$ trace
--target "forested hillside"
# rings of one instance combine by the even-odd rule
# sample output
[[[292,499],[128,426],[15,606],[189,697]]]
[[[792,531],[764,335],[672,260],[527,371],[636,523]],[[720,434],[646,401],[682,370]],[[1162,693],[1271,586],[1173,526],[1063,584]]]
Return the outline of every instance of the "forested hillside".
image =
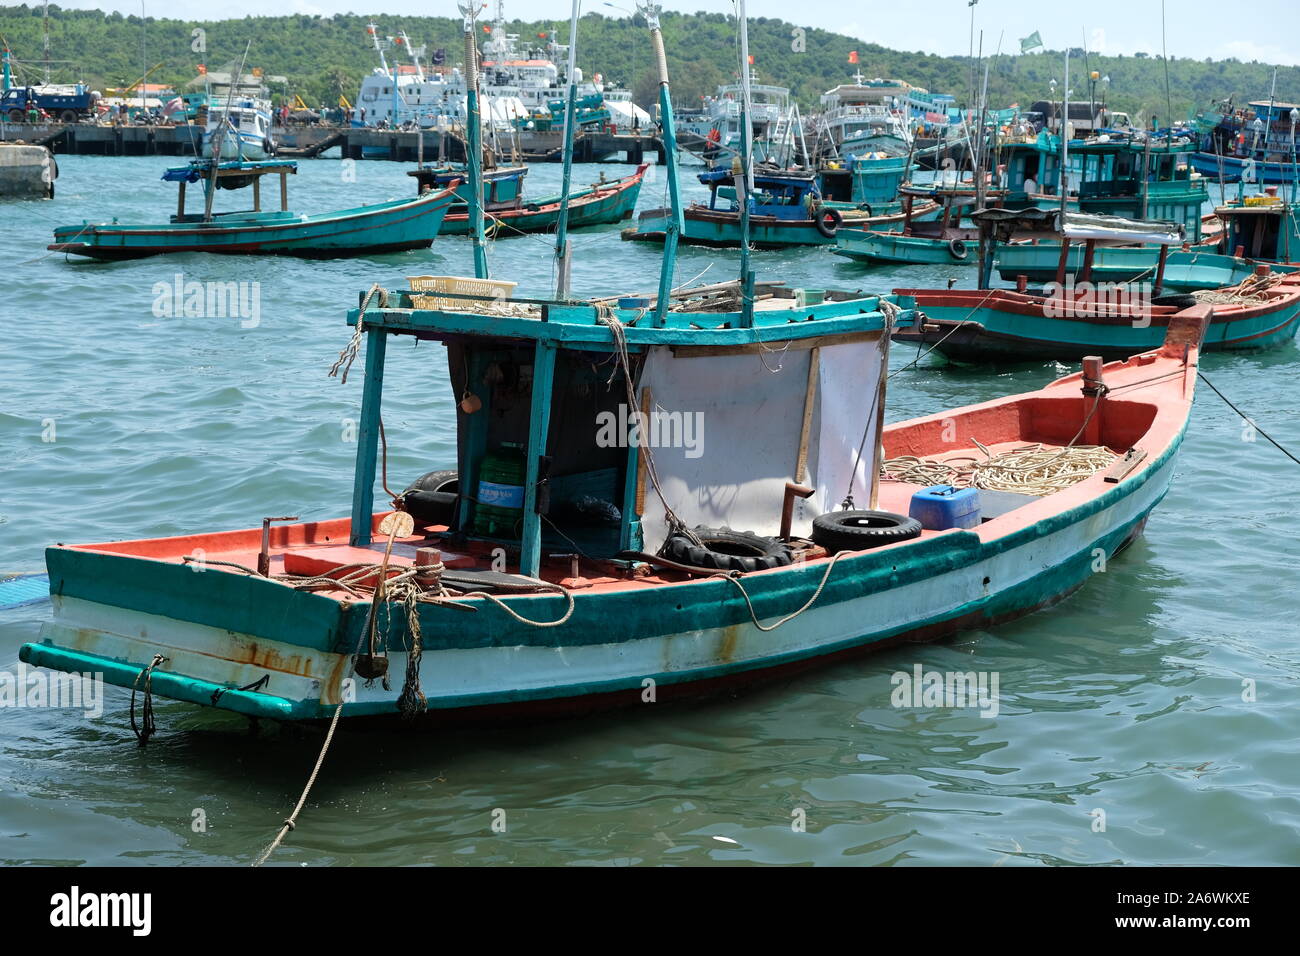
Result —
[[[243,19],[205,22],[149,18],[50,7],[51,61],[54,81],[84,79],[99,89],[131,85],[148,68],[158,67],[148,79],[179,86],[196,77],[200,62],[215,68],[239,57],[250,40],[249,65],[290,80],[276,95],[297,93],[313,105],[336,103],[340,93],[354,99],[361,76],[378,65],[365,31],[372,19],[386,35],[404,28],[415,43],[446,50],[448,65],[461,62],[460,20],[450,17],[371,15],[247,17]],[[750,46],[760,79],[791,87],[804,109],[816,105],[818,95],[861,69],[867,77],[895,77],[966,100],[971,71],[968,58],[928,55],[922,19],[918,23],[914,52],[891,50],[850,37],[761,17],[750,22]],[[676,102],[687,105],[737,75],[736,21],[720,14],[664,14],[663,25]],[[579,66],[633,89],[639,103],[653,103],[655,86],[648,36],[642,23],[589,13],[580,20]],[[1235,94],[1238,102],[1268,97],[1273,68],[1267,64],[1171,58],[1167,68],[1173,113],[1180,118],[1216,99]],[[1113,108],[1163,117],[1166,112],[1165,62],[1157,54],[1090,58],[1086,68],[1079,49],[1070,69],[1075,99],[1088,99],[1087,68],[1111,77],[1106,99]],[[1064,51],[1003,56],[990,60],[989,105],[1027,104],[1049,96],[1051,78],[1061,79]],[[0,38],[11,48],[24,78],[37,82],[42,74],[42,11],[40,5],[0,7]],[[1278,99],[1300,101],[1300,68],[1286,67],[1278,71]],[[567,35],[568,23],[512,21],[510,31],[529,39],[556,28]],[[857,51],[859,66],[850,64],[850,52]]]

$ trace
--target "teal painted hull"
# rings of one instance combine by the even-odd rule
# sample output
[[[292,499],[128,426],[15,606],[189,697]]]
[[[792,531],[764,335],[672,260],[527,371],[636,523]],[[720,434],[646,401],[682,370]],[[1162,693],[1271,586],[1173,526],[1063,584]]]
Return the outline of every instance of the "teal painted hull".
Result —
[[[571,194],[568,228],[579,228],[587,226],[618,223],[632,216],[639,194],[642,177],[639,175],[614,192],[596,196],[590,187]],[[488,225],[489,230],[495,229],[498,239],[520,233],[553,232],[558,224],[560,196],[556,195],[528,203],[518,209],[499,211],[489,214]],[[470,229],[466,206],[456,203],[445,218],[441,231],[443,235],[469,235]]]
[[[207,252],[223,254],[275,254],[322,258],[429,247],[438,234],[450,206],[450,196],[444,192],[314,216],[301,216],[285,212],[235,213],[214,216],[212,222],[192,221],[151,225],[91,224],[57,227],[51,250],[101,259],[118,260],[181,252]]]
[[[920,290],[898,290],[905,295],[914,295],[930,326],[923,330],[901,329],[894,334],[894,341],[933,347],[954,361],[976,363],[992,361],[1076,361],[1090,355],[1100,355],[1108,359],[1125,358],[1158,347],[1164,341],[1168,316],[1160,318],[1122,316],[1108,319],[1053,317],[1044,314],[1043,300],[1029,297],[993,296],[981,291],[927,292]],[[1206,351],[1268,348],[1292,342],[1300,325],[1300,302],[1293,296],[1284,301],[1245,311],[1235,318],[1228,312],[1215,313],[1201,347]]]
[[[1253,273],[1256,263],[1249,260],[1220,255],[1210,251],[1175,252],[1168,253],[1162,288],[1167,292],[1187,292],[1235,285]],[[1091,281],[1116,283],[1139,281],[1154,282],[1160,249],[1146,246],[1100,247],[1095,250]],[[995,255],[997,271],[1004,280],[1013,281],[1020,275],[1026,276],[1031,283],[1042,284],[1056,281],[1060,255],[1060,244],[1054,242],[1034,245],[1000,245]],[[1077,278],[1084,264],[1084,247],[1073,245],[1067,258],[1066,274]],[[1294,266],[1273,266],[1275,271],[1294,272]]]
[[[832,252],[854,260],[869,263],[952,265],[973,264],[977,261],[972,244],[961,243],[961,256],[954,254],[954,246],[947,240],[897,234],[866,232],[855,230],[843,230]]]
[[[750,225],[751,247],[763,249],[776,249],[794,246],[830,246],[836,243],[839,231],[826,236],[811,219],[783,220],[770,216],[753,216]],[[685,214],[685,227],[680,241],[688,244],[717,247],[740,248],[741,229],[738,213],[708,210],[701,207],[691,207]],[[641,213],[636,227],[624,232],[624,239],[662,242],[670,215],[667,210],[652,210]],[[845,208],[859,214],[860,219],[842,211],[846,225],[839,227],[869,228],[885,231],[891,228],[901,228],[904,217],[901,211],[869,218],[850,204]]]

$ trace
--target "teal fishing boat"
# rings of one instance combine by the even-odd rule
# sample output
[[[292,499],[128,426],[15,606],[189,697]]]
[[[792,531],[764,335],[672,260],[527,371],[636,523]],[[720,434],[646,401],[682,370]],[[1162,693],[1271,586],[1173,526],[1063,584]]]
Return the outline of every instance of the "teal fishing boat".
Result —
[[[900,232],[893,232],[853,227],[840,230],[832,252],[863,263],[951,265],[975,263],[971,253],[979,234],[978,228],[963,221],[964,213],[982,200],[992,208],[1003,208],[1007,198],[1006,190],[978,189],[971,184],[950,185],[901,186],[904,218]],[[917,221],[912,212],[918,202],[938,203],[940,211],[936,218]]]
[[[334,368],[343,376],[363,350],[365,370],[351,517],[328,521],[264,518],[260,529],[49,549],[53,619],[19,653],[25,663],[102,676],[140,692],[281,721],[402,716],[436,722],[509,720],[709,694],[868,650],[990,626],[1066,597],[1137,536],[1172,480],[1192,401],[1207,306],[1178,313],[1160,349],[1104,368],[1099,361],[1042,389],[884,427],[890,332],[919,318],[895,296],[833,294],[812,305],[776,283],[756,284],[744,246],[740,280],[685,292],[672,289],[677,223],[671,223],[657,294],[614,299],[524,298],[486,275],[486,260],[477,255],[475,278],[413,278],[411,289],[372,288],[348,317],[354,336]],[[429,472],[375,513],[374,492],[384,446],[426,443],[427,421],[380,439],[387,345],[397,336],[447,347],[457,440],[456,467]],[[978,448],[1006,469],[1028,442],[1072,462],[1073,479],[1002,492],[990,476],[962,492],[959,507],[907,475],[903,461],[956,470]],[[656,6],[642,5],[657,55],[662,116],[672,115]],[[467,2],[465,34],[474,36],[473,4]],[[476,253],[483,215],[474,202]],[[562,215],[556,253],[565,257]]]
[[[526,199],[522,185],[527,167],[484,170],[484,211],[490,222],[490,232],[498,238],[507,238],[516,234],[554,231],[557,223],[563,196],[554,195],[534,200]],[[569,224],[570,228],[622,222],[632,216],[648,166],[642,163],[628,176],[608,180],[602,170],[598,181],[569,193]],[[462,182],[456,189],[456,201],[444,219],[441,229],[442,235],[467,235],[471,228],[467,195],[470,188],[465,170],[458,164],[409,171],[408,175],[418,178],[420,193],[445,189],[458,179]]]
[[[431,245],[451,205],[454,193],[450,188],[409,199],[396,200],[311,216],[289,212],[286,179],[298,170],[293,161],[223,162],[196,160],[184,166],[167,169],[162,179],[179,184],[177,211],[165,224],[127,224],[114,221],[56,227],[49,250],[104,260],[135,259],[164,253],[207,252],[226,254],[274,254],[322,258],[426,248]],[[214,212],[214,200],[219,190],[250,189],[252,210]],[[262,210],[262,178],[271,175],[279,177],[279,210]],[[201,213],[186,212],[186,186],[202,183],[205,207]]]
[[[1204,307],[1209,314],[1203,347],[1207,350],[1267,348],[1292,341],[1300,324],[1300,274],[1276,272],[1267,264],[1257,264],[1254,272],[1233,286],[1184,294],[1165,294],[1169,249],[1181,243],[1183,223],[1141,222],[1037,209],[1020,211],[982,210],[972,215],[981,227],[980,252],[982,265],[978,290],[901,288],[894,291],[925,317],[913,327],[896,331],[895,340],[933,349],[957,362],[1039,360],[1071,361],[1091,356],[1128,357],[1159,345],[1186,310]],[[1017,235],[1030,241],[1051,236],[1064,243],[1083,242],[1083,263],[1076,280],[1063,265],[1052,284],[1040,291],[1030,290],[1024,281],[1014,290],[988,288],[997,245]],[[1101,243],[1119,232],[1131,240],[1159,245],[1161,250],[1151,282],[1116,285],[1092,282],[1092,267]]]
[[[1157,139],[1153,133],[1099,135],[1086,140],[1064,141],[1044,131],[1032,144],[1013,145],[1006,155],[1006,185],[1013,192],[1023,189],[1026,199],[1041,207],[1058,206],[1085,214],[1133,220],[1166,220],[1180,223],[1189,250],[1217,252],[1223,240],[1223,225],[1215,215],[1201,213],[1209,198],[1205,180],[1184,162],[1190,143],[1180,139]],[[1003,279],[1011,281],[1023,275],[1031,282],[1050,282],[1059,270],[1062,248],[1058,240],[1049,239],[1033,243],[1003,247],[997,269]],[[1159,246],[1147,245],[1122,254],[1108,250],[1094,263],[1111,281],[1131,281],[1152,275],[1161,252]],[[1080,249],[1069,251],[1065,266],[1068,275],[1077,275],[1083,266]],[[1060,185],[1062,168],[1066,171],[1064,197]]]
[[[1268,186],[1262,195],[1244,196],[1215,208],[1215,215],[1227,225],[1223,248],[1236,256],[1265,262],[1286,263],[1300,262],[1300,206],[1296,201],[1294,189],[1289,202],[1280,197],[1276,186]]]
[[[848,208],[827,204],[822,197],[818,173],[812,170],[763,168],[753,173],[753,187],[742,202],[743,176],[731,168],[719,168],[700,173],[699,180],[711,189],[708,204],[694,203],[684,210],[684,228],[679,240],[687,244],[720,247],[740,247],[742,232],[742,206],[748,206],[750,247],[761,249],[775,249],[793,246],[833,245],[840,227],[847,223],[880,229],[901,226],[905,216],[903,210],[876,216],[871,208]],[[636,225],[622,232],[625,240],[662,242],[674,213],[673,209],[661,208],[641,212]],[[938,209],[937,204],[922,211],[925,215]]]

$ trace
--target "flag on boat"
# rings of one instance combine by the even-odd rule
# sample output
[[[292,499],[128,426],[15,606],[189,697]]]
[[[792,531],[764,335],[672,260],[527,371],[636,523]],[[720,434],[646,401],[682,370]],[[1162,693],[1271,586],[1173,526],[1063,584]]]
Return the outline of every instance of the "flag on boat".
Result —
[[[1021,52],[1026,53],[1035,49],[1042,48],[1043,44],[1039,31],[1034,31],[1031,35],[1020,40]]]
[[[753,65],[755,61],[753,54],[748,54],[748,64]]]
[[[858,50],[849,50],[849,63],[858,63]]]

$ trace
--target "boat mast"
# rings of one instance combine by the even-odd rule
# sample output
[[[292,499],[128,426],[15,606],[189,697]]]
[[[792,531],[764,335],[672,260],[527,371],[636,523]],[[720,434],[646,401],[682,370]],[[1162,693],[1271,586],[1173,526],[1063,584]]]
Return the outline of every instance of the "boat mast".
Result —
[[[577,30],[580,0],[572,0],[568,59],[568,84],[564,130],[562,188],[555,246],[556,269],[557,273],[555,297],[562,300],[568,295],[571,266],[567,233],[569,214],[574,142],[576,131],[576,103],[577,97],[576,64]]]
[[[1069,62],[1070,54],[1067,47],[1065,58],[1062,109],[1062,113],[1059,131],[1061,139],[1060,199],[1061,225],[1064,230],[1065,218],[1068,202],[1068,127],[1069,91]]]
[[[209,223],[212,219],[215,195],[217,187],[218,172],[221,161],[221,155],[224,145],[224,138],[229,126],[229,119],[234,93],[233,85],[228,87],[226,107],[219,126],[214,132],[212,143],[211,171],[206,189],[204,221]],[[251,40],[246,43],[245,50],[235,74],[235,82],[241,76],[251,44]],[[237,135],[236,143],[242,160],[242,148]]]
[[[469,177],[468,212],[471,230],[476,278],[489,278],[482,198],[481,122],[479,105],[477,47],[475,28],[475,17],[479,8],[473,0],[460,0],[458,7],[463,16],[463,28],[465,52],[466,112],[467,137],[466,150],[466,165]]]
[[[741,74],[740,130],[741,134],[740,153],[740,177],[732,177],[739,189],[741,236],[741,259],[740,270],[742,326],[751,327],[753,322],[753,287],[754,277],[750,267],[750,242],[751,220],[750,204],[753,185],[751,164],[752,128],[750,121],[750,109],[751,83],[748,47],[746,7],[744,0],[738,0],[739,39]]]
[[[665,234],[664,252],[656,301],[655,326],[664,326],[670,304],[678,241],[684,229],[683,214],[678,178],[678,163],[668,70],[659,18],[661,6],[653,0],[638,0],[637,9],[647,21],[658,72],[659,90],[659,108],[664,154],[666,162],[671,215],[664,228]]]

